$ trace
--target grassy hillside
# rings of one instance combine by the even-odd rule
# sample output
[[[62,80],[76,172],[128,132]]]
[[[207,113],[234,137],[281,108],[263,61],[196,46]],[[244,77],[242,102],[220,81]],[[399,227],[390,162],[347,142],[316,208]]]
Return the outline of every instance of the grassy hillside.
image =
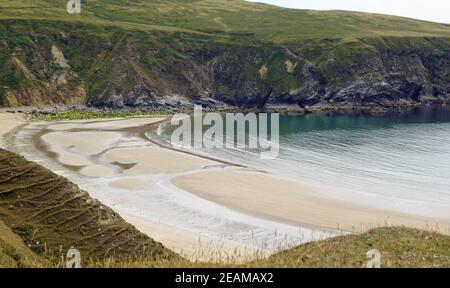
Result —
[[[26,266],[33,265],[34,260],[47,265],[58,265],[61,261],[61,256],[72,247],[78,248],[85,259],[97,259],[102,260],[113,257],[117,260],[147,258],[145,259],[170,258],[175,254],[140,232],[109,208],[103,205],[63,177],[57,175],[37,164],[27,161],[22,157],[0,148],[0,259],[4,258],[6,265]],[[49,263],[40,262],[38,258],[46,259]]]
[[[82,1],[82,15],[69,15],[65,10],[66,0],[0,0],[0,19],[40,19],[64,21],[80,21],[87,23],[106,25],[115,25],[131,29],[170,31],[194,31],[202,33],[245,33],[254,34],[260,39],[268,40],[280,43],[315,38],[340,38],[351,39],[365,37],[389,36],[412,37],[433,36],[450,37],[450,27],[446,25],[391,16],[373,14],[337,11],[313,11],[288,9],[262,4],[251,3],[241,0],[139,0],[132,1],[122,0],[88,0]]]
[[[73,16],[66,12],[66,0],[0,0],[0,106],[74,105],[85,104],[102,107],[107,106],[115,108],[129,107],[156,110],[178,107],[181,100],[188,102],[211,99],[238,106],[263,107],[267,104],[289,104],[303,107],[324,104],[345,107],[387,107],[399,105],[421,105],[427,102],[446,103],[450,102],[450,25],[376,14],[336,11],[314,11],[289,9],[237,0],[133,0],[82,0],[82,14]],[[165,100],[168,96],[177,96],[172,100]]]
[[[275,255],[266,261],[257,264],[268,267],[274,266],[279,267],[341,267],[358,268],[363,267],[368,260],[366,254],[369,250],[376,249],[380,251],[382,267],[387,268],[402,267],[400,268],[415,267],[429,268],[436,267],[443,267],[450,268],[450,237],[445,235],[424,231],[414,229],[394,227],[395,228],[381,228],[370,231],[361,235],[354,235],[335,238],[308,244]]]
[[[50,266],[51,263],[40,257],[28,248],[23,241],[19,236],[12,232],[10,228],[8,227],[0,220],[0,268],[22,268],[43,267]]]

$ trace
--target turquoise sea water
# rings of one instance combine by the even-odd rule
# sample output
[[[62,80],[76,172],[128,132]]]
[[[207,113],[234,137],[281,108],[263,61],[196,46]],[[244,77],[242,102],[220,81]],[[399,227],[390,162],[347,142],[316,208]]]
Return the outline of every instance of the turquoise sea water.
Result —
[[[431,215],[450,219],[450,109],[424,109],[401,115],[367,116],[355,115],[328,116],[320,115],[280,116],[280,151],[278,159],[262,160],[258,151],[231,149],[198,149],[194,152],[242,164],[295,180],[328,187],[334,197],[375,206],[424,215]],[[433,211],[438,204],[440,211]]]

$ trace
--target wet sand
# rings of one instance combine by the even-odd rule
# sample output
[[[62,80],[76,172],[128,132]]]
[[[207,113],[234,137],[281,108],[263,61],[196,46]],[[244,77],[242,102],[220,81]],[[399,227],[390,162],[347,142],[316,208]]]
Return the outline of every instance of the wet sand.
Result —
[[[60,123],[31,123],[18,133],[16,143],[26,143],[18,149],[30,159],[40,162],[48,168],[69,179],[124,217],[128,222],[174,251],[193,259],[230,259],[231,255],[244,259],[255,256],[257,251],[265,255],[299,244],[353,232],[360,232],[381,226],[406,226],[432,229],[449,234],[449,219],[425,219],[416,216],[381,210],[351,203],[352,195],[348,195],[348,202],[337,201],[325,196],[333,191],[333,187],[314,187],[273,176],[240,166],[235,166],[162,147],[145,137],[151,125],[159,123],[163,118],[139,118],[96,121],[68,121]]]

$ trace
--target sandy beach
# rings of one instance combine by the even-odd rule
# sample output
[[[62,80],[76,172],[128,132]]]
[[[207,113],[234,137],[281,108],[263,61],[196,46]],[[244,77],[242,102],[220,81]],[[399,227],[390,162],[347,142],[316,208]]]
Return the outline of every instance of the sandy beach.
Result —
[[[10,113],[3,111],[0,110],[0,148],[4,148],[5,146],[4,140],[4,136],[13,130],[26,122],[24,115],[17,113]]]
[[[175,178],[172,182],[182,189],[196,194],[211,201],[220,203],[230,208],[262,217],[269,218],[299,226],[307,226],[341,230],[349,232],[361,233],[374,228],[388,226],[405,226],[423,229],[434,229],[443,233],[449,234],[450,228],[448,221],[441,219],[429,219],[388,211],[378,210],[374,208],[354,205],[349,202],[340,202],[322,197],[318,187],[314,187],[256,172],[201,172]]]
[[[426,218],[351,203],[351,194],[348,201],[339,201],[323,196],[333,191],[333,187],[318,187],[284,179],[243,167],[235,167],[211,160],[161,147],[147,139],[145,135],[153,124],[161,122],[164,118],[159,117],[143,118],[53,122],[36,122],[28,125],[18,132],[13,141],[26,144],[26,148],[18,148],[21,153],[68,178],[105,204],[112,208],[140,230],[169,248],[190,259],[207,259],[206,255],[223,260],[238,255],[244,259],[254,256],[257,251],[265,255],[296,245],[348,233],[358,233],[381,226],[404,226],[435,230],[448,234],[450,230],[449,219]],[[1,114],[2,132],[8,127],[5,123],[21,125],[20,119]]]

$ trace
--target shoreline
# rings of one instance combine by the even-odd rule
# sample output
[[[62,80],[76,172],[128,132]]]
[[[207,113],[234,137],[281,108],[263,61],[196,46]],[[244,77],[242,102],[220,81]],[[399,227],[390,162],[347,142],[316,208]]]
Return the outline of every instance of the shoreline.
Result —
[[[388,224],[395,226],[405,226],[426,229],[434,229],[434,221],[427,221],[420,217],[369,208],[358,205],[321,198],[314,194],[317,189],[301,183],[290,183],[286,180],[260,172],[245,171],[246,167],[233,166],[243,171],[216,171],[226,169],[214,167],[218,162],[187,151],[178,151],[146,139],[150,144],[159,146],[158,149],[145,149],[133,159],[124,159],[131,155],[127,149],[120,151],[111,159],[120,162],[125,165],[129,162],[139,162],[144,155],[157,162],[163,159],[173,164],[160,166],[156,169],[145,165],[127,171],[124,176],[117,175],[117,179],[130,180],[121,182],[114,188],[120,187],[114,195],[99,191],[89,191],[92,196],[102,201],[143,232],[161,242],[176,252],[181,253],[185,252],[186,257],[196,259],[201,258],[202,253],[210,255],[216,246],[230,253],[240,247],[244,258],[249,257],[256,249],[247,249],[245,245],[236,245],[229,241],[220,242],[206,235],[204,243],[211,243],[204,247],[198,246],[199,233],[160,223],[142,211],[138,213],[131,208],[147,209],[140,198],[125,197],[125,193],[137,193],[141,190],[149,189],[146,182],[140,182],[141,176],[156,177],[151,186],[162,181],[155,174],[172,174],[168,181],[176,188],[154,185],[152,189],[166,189],[163,193],[172,193],[178,188],[186,192],[179,202],[198,197],[193,203],[214,203],[213,207],[223,207],[222,215],[234,211],[240,215],[246,215],[274,223],[282,223],[291,227],[301,227],[307,230],[344,231],[354,233],[359,233]],[[87,124],[92,123],[96,133],[111,132],[111,121],[118,125],[127,119],[93,119],[81,122]],[[70,126],[63,126],[71,123],[75,124],[81,121],[59,121],[57,122],[47,122],[47,126],[53,126],[56,132],[71,131]],[[95,181],[96,177],[105,175],[78,176],[72,177],[76,184]],[[450,226],[446,220],[438,229],[445,234],[450,234]],[[196,158],[200,161],[182,168],[178,163]],[[283,187],[281,201],[274,196],[272,191],[278,190]],[[79,148],[83,147],[75,138],[72,143]],[[96,148],[101,150],[110,144],[104,143]],[[165,120],[148,124],[153,127]],[[55,143],[55,139],[46,139],[49,141]],[[110,125],[107,129],[101,125]],[[198,252],[200,248],[205,251]],[[119,148],[107,148],[114,150]]]
[[[213,104],[200,102],[198,103],[192,102],[180,108],[171,107],[165,110],[161,107],[134,107],[126,106],[119,108],[88,106],[84,105],[70,106],[59,105],[38,107],[25,106],[23,107],[8,107],[0,108],[0,113],[15,113],[24,114],[35,118],[41,116],[56,116],[60,114],[81,112],[82,113],[94,113],[121,114],[124,116],[109,118],[91,118],[83,120],[109,120],[107,119],[130,117],[126,114],[140,113],[154,113],[154,115],[138,115],[135,117],[140,117],[170,115],[177,113],[192,113],[194,105],[204,105],[205,112],[232,113],[279,113],[282,115],[304,115],[308,114],[337,116],[342,115],[366,115],[376,116],[409,114],[417,110],[442,109],[446,109],[450,110],[450,102],[431,102],[409,103],[394,103],[390,105],[366,105],[330,103],[318,104],[310,106],[301,106],[293,104],[274,103],[270,103],[263,107],[251,106],[235,106],[220,102]],[[84,119],[58,119],[53,121],[76,121]]]

